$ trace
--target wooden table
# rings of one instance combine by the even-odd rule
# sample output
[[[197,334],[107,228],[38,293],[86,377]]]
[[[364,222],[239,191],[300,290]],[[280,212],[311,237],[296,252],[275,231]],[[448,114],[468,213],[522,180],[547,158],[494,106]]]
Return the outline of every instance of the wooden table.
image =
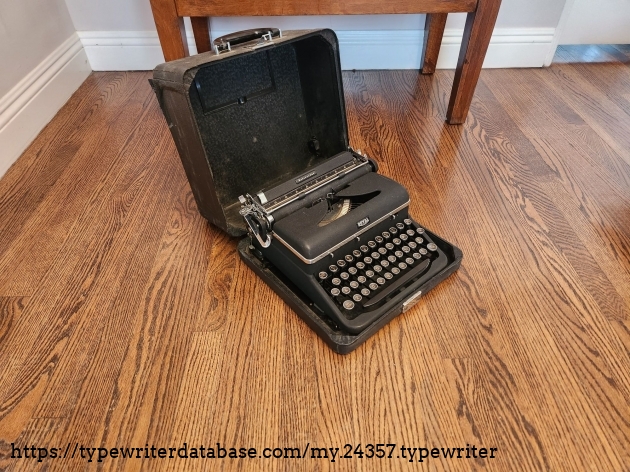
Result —
[[[210,16],[273,16],[296,15],[387,14],[427,13],[421,68],[422,74],[430,74],[434,72],[443,35],[447,14],[454,12],[468,12],[467,19],[447,114],[447,121],[451,124],[462,124],[466,119],[500,6],[502,0],[289,0],[267,0],[259,1],[237,0],[151,0],[152,10],[165,60],[169,61],[189,56],[183,20],[186,16],[191,18],[198,53],[211,50],[210,35]]]

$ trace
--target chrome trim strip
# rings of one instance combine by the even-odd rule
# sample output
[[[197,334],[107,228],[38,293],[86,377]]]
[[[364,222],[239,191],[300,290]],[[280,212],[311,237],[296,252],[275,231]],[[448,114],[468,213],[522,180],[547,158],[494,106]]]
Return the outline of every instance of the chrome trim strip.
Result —
[[[356,237],[362,234],[388,218],[392,215],[409,206],[410,201],[409,199],[406,203],[380,218],[356,233],[352,235],[313,259],[307,259],[303,256],[287,242],[280,237],[274,232],[272,232],[273,238],[271,239],[276,239],[288,249],[303,262],[307,264],[314,264],[349,242]]]

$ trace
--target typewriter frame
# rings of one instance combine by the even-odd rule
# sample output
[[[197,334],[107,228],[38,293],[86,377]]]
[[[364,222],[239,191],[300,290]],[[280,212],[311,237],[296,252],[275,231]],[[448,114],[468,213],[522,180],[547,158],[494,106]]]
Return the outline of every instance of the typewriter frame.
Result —
[[[301,290],[263,256],[261,250],[271,244],[276,213],[269,211],[268,202],[284,198],[281,194],[269,198],[259,189],[276,189],[326,168],[341,154],[349,152],[356,160],[354,177],[379,170],[376,162],[349,147],[338,45],[335,33],[331,29],[269,33],[259,39],[163,64],[156,68],[151,82],[172,134],[201,214],[212,223],[232,236],[246,235],[237,246],[241,259],[291,307],[334,351],[344,354],[353,350],[393,318],[408,310],[425,294],[459,267],[462,257],[460,250],[429,231],[426,232],[448,259],[448,263],[428,280],[415,281],[403,290],[412,290],[402,300],[389,302],[387,312],[358,332],[345,330],[316,307]],[[310,202],[310,192],[288,193],[279,213],[291,211]],[[351,177],[341,169],[339,180]],[[270,121],[267,112],[271,107],[275,114]],[[211,81],[216,77],[224,78],[219,84]]]

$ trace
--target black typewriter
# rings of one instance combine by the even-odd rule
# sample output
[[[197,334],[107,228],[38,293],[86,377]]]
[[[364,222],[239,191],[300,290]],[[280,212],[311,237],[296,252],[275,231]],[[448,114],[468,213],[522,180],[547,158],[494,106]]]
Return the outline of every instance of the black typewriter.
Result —
[[[267,260],[298,287],[310,299],[313,310],[326,317],[332,326],[354,334],[360,333],[395,307],[402,304],[402,311],[409,309],[420,297],[423,283],[446,268],[450,261],[423,227],[411,219],[408,213],[409,195],[403,186],[388,178],[378,174],[375,162],[350,150],[334,157],[323,166],[272,189],[241,197],[241,212],[249,227],[255,254],[262,260]]]
[[[292,31],[283,33],[270,27],[230,35],[215,41],[215,51],[159,65],[151,81],[176,144],[200,212],[216,226],[234,236],[245,236],[237,247],[242,260],[338,353],[349,353],[397,315],[410,309],[422,296],[460,267],[461,251],[414,221],[409,214],[409,194],[402,185],[378,173],[377,162],[349,146],[337,37],[331,30]]]

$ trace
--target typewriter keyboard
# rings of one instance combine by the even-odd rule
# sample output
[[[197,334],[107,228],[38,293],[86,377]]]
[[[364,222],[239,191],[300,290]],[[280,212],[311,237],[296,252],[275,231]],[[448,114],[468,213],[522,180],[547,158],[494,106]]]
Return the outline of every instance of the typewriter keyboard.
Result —
[[[416,224],[410,219],[406,219],[396,224],[330,265],[316,275],[319,282],[344,313],[349,316],[374,309],[381,305],[412,281],[424,273],[437,255],[438,248],[436,244],[427,240],[424,229]]]

